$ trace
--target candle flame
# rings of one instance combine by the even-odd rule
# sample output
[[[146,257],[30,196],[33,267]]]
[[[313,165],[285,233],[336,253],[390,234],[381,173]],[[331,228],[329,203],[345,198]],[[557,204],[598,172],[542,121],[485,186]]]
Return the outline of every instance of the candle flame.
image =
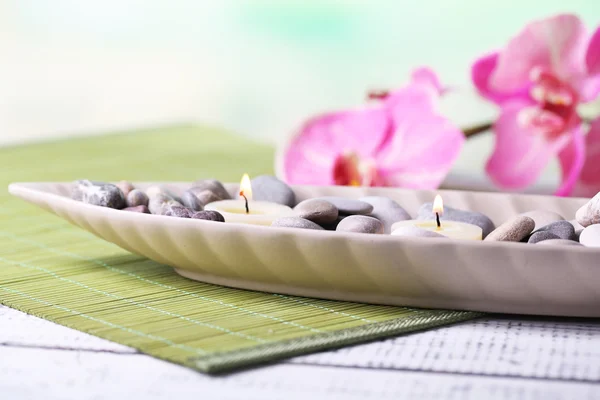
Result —
[[[433,212],[436,213],[442,214],[443,212],[443,201],[441,196],[440,195],[436,195],[436,196],[433,203]]]
[[[251,182],[248,174],[244,174],[241,181],[240,186],[240,196],[245,196],[248,201],[252,200],[252,191]]]

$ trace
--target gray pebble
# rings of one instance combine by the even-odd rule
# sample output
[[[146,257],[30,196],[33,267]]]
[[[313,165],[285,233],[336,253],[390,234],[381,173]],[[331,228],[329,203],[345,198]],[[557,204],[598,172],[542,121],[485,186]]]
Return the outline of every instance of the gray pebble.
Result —
[[[140,206],[135,206],[127,207],[123,209],[125,211],[143,213],[151,213],[146,205],[138,205]]]
[[[146,189],[145,193],[146,193],[150,200],[159,195],[163,195],[168,197],[173,200],[181,204],[182,202],[181,198],[167,188],[161,185],[155,185]]]
[[[72,198],[83,202],[89,204],[117,209],[123,209],[126,205],[125,197],[120,189],[113,184],[86,180],[79,180],[74,183],[72,194]]]
[[[296,204],[296,199],[294,191],[285,183],[274,176],[266,175],[262,175],[254,178],[251,182],[253,196],[253,200],[274,202],[292,207]]]
[[[207,190],[211,192],[220,200],[225,200],[231,198],[228,192],[221,182],[217,180],[213,179],[205,179],[203,180],[199,180],[193,183],[191,190],[197,195],[201,192]],[[204,206],[208,203],[203,202]]]
[[[202,211],[203,209],[204,204],[200,202],[198,198],[192,191],[188,190],[183,193],[181,197],[183,205],[194,211]]]
[[[339,211],[339,215],[365,215],[370,214],[373,210],[373,206],[366,202],[358,200],[341,197],[333,196],[326,196],[324,197],[320,197],[317,199],[325,200],[333,204]]]
[[[205,206],[210,203],[226,199],[220,197],[213,192],[207,189],[192,188],[188,190],[188,191],[194,194],[198,200],[201,205]]]
[[[587,227],[591,225],[600,223],[600,193],[598,193],[578,210],[576,213],[576,221],[584,227]]]
[[[560,214],[551,211],[545,210],[533,210],[531,211],[520,214],[522,216],[526,216],[532,218],[535,222],[535,226],[534,231],[549,224],[553,222],[565,220]]]
[[[276,227],[285,227],[305,229],[322,230],[324,229],[317,224],[313,222],[303,218],[297,217],[284,217],[276,219],[272,222],[271,226]]]
[[[195,213],[190,217],[193,219],[199,219],[212,221],[219,222],[225,222],[225,220],[222,214],[216,211],[210,210],[203,210],[205,211],[200,211]]]
[[[175,206],[183,206],[182,204],[173,199],[165,193],[159,193],[150,197],[148,207],[151,213],[161,215],[167,211],[168,207]]]
[[[294,208],[294,210],[298,217],[312,221],[318,224],[329,224],[335,222],[338,217],[338,209],[331,203],[325,200],[317,199],[309,199],[301,202]]]
[[[416,227],[410,226],[403,226],[396,229],[391,233],[393,236],[412,237],[438,238],[446,238],[448,237],[436,232]]]
[[[167,206],[162,214],[162,215],[183,218],[191,218],[194,212],[186,207],[174,205],[170,205],[172,206]]]
[[[575,230],[573,226],[570,222],[566,221],[556,221],[545,226],[535,231],[534,233],[539,232],[547,231],[552,233],[562,239],[571,240],[575,240]]]
[[[123,180],[116,184],[116,185],[123,193],[126,198],[130,192],[135,189],[134,185],[127,181]]]
[[[444,211],[442,215],[440,215],[440,220],[444,220],[468,223],[478,226],[482,228],[482,234],[484,239],[489,234],[496,228],[490,218],[483,214],[478,212],[459,210],[448,206],[444,206]],[[435,215],[432,210],[433,203],[429,202],[422,205],[418,211],[417,220],[435,220]]]
[[[590,247],[600,247],[600,224],[595,224],[589,226],[585,228],[581,234],[580,239],[580,243],[585,246]]]
[[[529,235],[533,230],[535,226],[535,222],[531,217],[520,215],[509,220],[490,233],[484,240],[487,241],[504,241],[519,242]]]
[[[337,225],[336,231],[347,232],[367,233],[372,234],[384,234],[384,227],[382,222],[375,218],[367,216],[361,215],[353,215],[345,218]]]
[[[149,202],[149,199],[147,195],[142,191],[137,189],[133,189],[127,194],[126,199],[127,207],[135,207],[143,205],[143,206],[147,206]]]
[[[547,240],[556,239],[560,239],[560,237],[549,231],[537,231],[539,232],[535,232],[528,238],[528,243],[533,244],[543,241]]]
[[[545,240],[537,243],[537,244],[544,245],[558,245],[577,246],[582,246],[581,244],[577,242],[572,240],[558,239],[548,239],[550,240]]]
[[[369,196],[358,199],[372,205],[373,209],[370,215],[380,220],[384,225],[384,233],[390,234],[392,225],[397,222],[411,219],[411,216],[396,202],[388,197],[378,196]]]

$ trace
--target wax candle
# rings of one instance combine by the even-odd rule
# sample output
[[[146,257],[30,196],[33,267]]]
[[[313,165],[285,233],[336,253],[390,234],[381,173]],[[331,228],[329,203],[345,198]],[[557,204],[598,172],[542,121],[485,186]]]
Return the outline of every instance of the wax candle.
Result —
[[[203,209],[217,211],[222,214],[226,222],[243,223],[248,224],[265,225],[269,226],[276,219],[281,217],[294,215],[293,211],[290,207],[276,203],[263,201],[253,201],[251,183],[248,175],[245,173],[240,183],[239,200],[225,200],[213,202],[206,205]]]
[[[471,224],[455,221],[440,221],[439,217],[443,212],[443,202],[441,196],[437,195],[434,201],[433,210],[436,216],[436,221],[418,220],[409,220],[396,222],[392,226],[392,235],[394,235],[394,231],[401,227],[410,226],[432,231],[448,237],[456,239],[475,240],[482,240],[482,229],[478,226]]]

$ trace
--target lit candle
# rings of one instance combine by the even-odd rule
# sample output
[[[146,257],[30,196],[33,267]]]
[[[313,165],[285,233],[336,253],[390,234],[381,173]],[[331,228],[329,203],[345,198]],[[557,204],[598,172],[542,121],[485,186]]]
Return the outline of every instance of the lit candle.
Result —
[[[265,225],[270,226],[274,220],[281,217],[293,215],[293,211],[290,207],[272,202],[260,201],[253,201],[251,183],[248,174],[244,174],[240,184],[240,188],[239,192],[240,200],[225,200],[213,202],[206,205],[203,209],[216,211],[222,214],[226,222],[244,223],[248,224]]]
[[[440,216],[443,212],[443,202],[441,196],[437,195],[435,198],[433,205],[433,211],[436,216],[436,220],[434,221],[410,220],[397,222],[392,225],[392,235],[394,235],[394,231],[401,227],[405,227],[407,226],[419,228],[435,232],[450,238],[470,240],[482,240],[482,229],[478,226],[466,223],[454,221],[440,221]]]

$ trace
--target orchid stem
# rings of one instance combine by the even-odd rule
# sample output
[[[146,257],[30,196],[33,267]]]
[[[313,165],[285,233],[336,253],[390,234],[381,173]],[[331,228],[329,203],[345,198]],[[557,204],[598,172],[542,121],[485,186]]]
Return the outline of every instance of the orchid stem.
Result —
[[[485,123],[466,128],[463,129],[463,132],[466,138],[470,138],[471,137],[485,132],[491,129],[493,125],[492,121],[487,123]]]

